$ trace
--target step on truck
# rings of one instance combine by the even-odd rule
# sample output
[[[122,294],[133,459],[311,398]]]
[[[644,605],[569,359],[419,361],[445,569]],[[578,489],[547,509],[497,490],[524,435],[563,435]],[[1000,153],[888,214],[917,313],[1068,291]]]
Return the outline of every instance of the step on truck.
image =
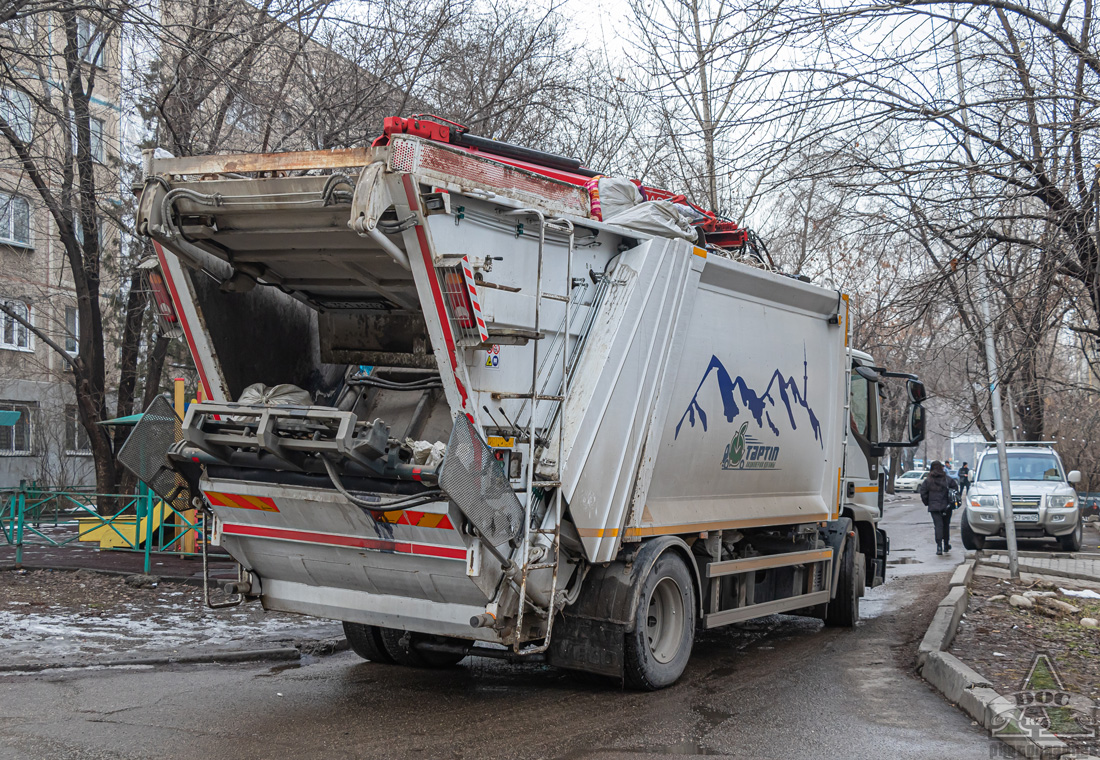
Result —
[[[682,675],[698,631],[777,613],[813,614],[838,627],[855,625],[864,589],[884,582],[890,542],[878,525],[884,501],[880,459],[888,447],[915,445],[924,434],[923,387],[915,376],[887,371],[852,346],[848,295],[779,272],[751,232],[668,191],[592,172],[573,159],[476,137],[455,123],[420,117],[386,119],[383,134],[367,149],[146,159],[137,230],[155,243],[160,314],[183,335],[195,363],[202,398],[179,420],[163,400],[148,409],[121,456],[165,500],[207,513],[208,539],[240,563],[240,579],[216,605],[257,599],[264,608],[343,621],[350,647],[369,660],[427,667],[448,666],[469,655],[529,659],[615,677],[638,689],[664,688]],[[907,441],[881,441],[878,409],[884,383],[906,382],[910,405]]]

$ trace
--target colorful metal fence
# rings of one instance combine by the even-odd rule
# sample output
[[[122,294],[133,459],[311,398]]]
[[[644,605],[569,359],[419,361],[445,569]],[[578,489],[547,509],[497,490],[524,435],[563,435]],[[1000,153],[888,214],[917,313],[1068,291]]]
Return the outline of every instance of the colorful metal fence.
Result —
[[[14,490],[0,491],[0,529],[4,541],[15,547],[15,564],[21,566],[24,545],[60,547],[98,544],[99,550],[118,550],[144,553],[144,572],[150,572],[152,555],[199,556],[199,552],[188,550],[198,544],[204,534],[202,513],[179,511],[161,501],[143,485],[138,495],[98,494],[76,489],[49,489],[25,484]]]

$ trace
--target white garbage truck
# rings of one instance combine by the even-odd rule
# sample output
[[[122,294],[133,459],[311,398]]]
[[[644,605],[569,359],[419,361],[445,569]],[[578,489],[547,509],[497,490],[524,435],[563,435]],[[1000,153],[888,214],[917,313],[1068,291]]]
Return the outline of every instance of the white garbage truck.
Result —
[[[923,387],[915,376],[888,371],[851,346],[848,295],[777,271],[753,234],[673,193],[589,171],[573,159],[476,137],[459,125],[430,117],[386,119],[383,135],[367,149],[147,159],[137,230],[153,239],[164,289],[160,311],[181,329],[195,363],[202,394],[179,421],[165,402],[148,409],[121,456],[164,499],[208,514],[209,542],[230,554],[242,568],[230,601],[259,600],[264,608],[343,621],[350,647],[369,660],[426,667],[450,666],[468,655],[531,659],[614,677],[641,690],[665,687],[682,675],[698,631],[777,613],[817,615],[830,625],[854,626],[864,590],[885,580],[889,541],[878,525],[884,500],[880,459],[888,447],[914,445],[923,437]],[[879,411],[885,383],[907,384],[910,423],[906,441],[881,441]]]

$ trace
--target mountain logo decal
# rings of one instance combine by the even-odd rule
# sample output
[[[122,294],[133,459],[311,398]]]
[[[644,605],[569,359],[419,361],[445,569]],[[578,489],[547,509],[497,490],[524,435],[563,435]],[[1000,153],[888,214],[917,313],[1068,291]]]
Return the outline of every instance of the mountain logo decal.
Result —
[[[719,358],[713,355],[691,400],[676,426],[674,438],[678,437],[686,420],[692,428],[698,421],[704,431],[708,431],[708,414],[699,400],[700,393],[712,374],[717,384],[724,417],[731,423],[746,409],[759,429],[764,431],[765,427],[775,436],[780,436],[780,430],[771,416],[775,411],[779,420],[783,411],[792,430],[798,430],[799,421],[803,416],[823,449],[822,425],[807,400],[808,388],[808,364],[804,351],[804,369],[803,382],[800,387],[795,378],[786,376],[778,369],[774,370],[766,387],[760,392],[751,387],[742,376],[732,377]],[[746,421],[730,443],[722,466],[728,469],[726,461],[733,461],[733,455],[741,451],[741,455],[735,462],[741,463],[751,444],[745,435],[750,422]]]

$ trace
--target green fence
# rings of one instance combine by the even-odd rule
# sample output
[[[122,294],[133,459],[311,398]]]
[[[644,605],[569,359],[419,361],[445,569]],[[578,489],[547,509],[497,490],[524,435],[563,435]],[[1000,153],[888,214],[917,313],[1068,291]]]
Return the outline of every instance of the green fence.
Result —
[[[4,541],[15,547],[15,563],[21,567],[24,545],[60,547],[96,544],[100,550],[144,552],[144,572],[150,572],[152,555],[199,556],[199,552],[184,551],[184,538],[191,530],[196,533],[196,542],[203,540],[203,516],[198,512],[193,519],[160,500],[143,486],[138,495],[98,494],[78,489],[52,489],[23,484],[18,489],[0,491],[0,526]]]

